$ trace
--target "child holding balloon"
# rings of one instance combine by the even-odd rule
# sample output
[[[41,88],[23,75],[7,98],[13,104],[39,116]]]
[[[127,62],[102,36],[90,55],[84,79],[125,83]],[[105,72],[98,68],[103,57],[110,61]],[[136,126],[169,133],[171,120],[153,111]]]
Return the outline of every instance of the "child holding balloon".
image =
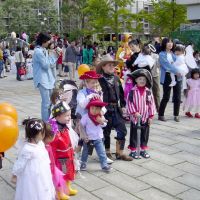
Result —
[[[14,164],[12,182],[16,184],[16,189],[15,200],[36,200],[34,199],[41,200],[56,200],[55,189],[53,184],[52,177],[50,167],[50,161],[48,153],[42,140],[44,139],[45,133],[45,126],[42,120],[35,118],[31,119],[27,119],[23,121],[23,125],[25,125],[25,133],[26,141],[19,154],[18,158]]]

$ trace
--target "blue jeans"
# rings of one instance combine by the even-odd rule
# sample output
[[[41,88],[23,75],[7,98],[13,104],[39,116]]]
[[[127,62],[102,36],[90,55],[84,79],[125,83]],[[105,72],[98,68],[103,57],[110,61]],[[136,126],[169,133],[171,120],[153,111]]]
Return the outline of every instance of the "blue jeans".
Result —
[[[3,71],[4,67],[3,69],[3,64],[4,64],[3,60],[0,60],[0,78]]]
[[[99,158],[100,164],[101,164],[101,168],[103,168],[107,166],[108,165],[107,162],[107,158],[104,145],[102,139],[97,139],[99,140],[93,140],[89,141],[92,142]],[[88,155],[88,150],[87,143],[84,142],[83,147],[82,155],[81,160],[82,163],[87,163]]]
[[[52,89],[48,89],[44,88],[40,83],[38,86],[40,93],[42,101],[41,104],[41,112],[42,120],[47,121],[49,120],[50,113],[50,109],[51,103],[50,98],[52,93]]]

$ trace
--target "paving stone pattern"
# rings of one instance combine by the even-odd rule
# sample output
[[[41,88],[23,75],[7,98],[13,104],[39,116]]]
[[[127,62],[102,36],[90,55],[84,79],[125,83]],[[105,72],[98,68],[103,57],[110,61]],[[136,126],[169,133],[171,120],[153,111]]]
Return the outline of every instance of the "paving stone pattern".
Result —
[[[166,114],[167,122],[161,122],[155,119],[151,129],[149,145],[151,158],[147,160],[143,159],[130,162],[119,161],[115,161],[112,166],[113,170],[108,174],[101,171],[99,162],[95,153],[89,159],[87,171],[77,175],[74,185],[79,191],[78,195],[70,198],[73,200],[109,200],[113,199],[118,200],[173,200],[177,199],[190,200],[200,200],[200,124],[200,120],[196,119],[187,119],[181,111],[181,123],[173,122],[172,107],[171,101],[167,107]],[[32,80],[26,81],[16,81],[14,75],[11,75],[4,79],[0,79],[0,102],[8,102],[12,104],[17,108],[19,115],[20,136],[18,141],[15,146],[6,152],[6,157],[3,162],[3,169],[0,170],[0,200],[14,200],[15,187],[10,181],[13,163],[15,161],[20,143],[24,137],[24,131],[21,122],[25,117],[29,116],[40,117],[40,98],[38,90],[34,89]],[[113,153],[115,149],[114,132],[112,134],[112,143],[111,145]],[[128,132],[130,127],[127,123]],[[129,137],[127,136],[127,146]],[[127,148],[125,153],[128,153]]]

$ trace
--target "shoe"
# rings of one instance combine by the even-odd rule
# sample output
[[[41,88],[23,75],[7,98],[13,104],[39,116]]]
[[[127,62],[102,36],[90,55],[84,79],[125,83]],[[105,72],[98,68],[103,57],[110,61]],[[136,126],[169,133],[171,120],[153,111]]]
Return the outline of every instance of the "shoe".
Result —
[[[107,164],[112,164],[114,161],[110,159],[107,157]]]
[[[102,170],[106,172],[110,172],[112,168],[108,165],[102,168]]]
[[[200,119],[200,114],[198,113],[195,114],[195,118],[196,118]]]
[[[59,200],[69,200],[71,198],[69,196],[63,193],[59,192],[57,194]]]
[[[72,196],[76,195],[78,192],[76,189],[72,189],[71,186],[71,182],[69,181],[68,180],[66,184],[69,191],[69,195]]]
[[[86,171],[87,165],[86,167],[86,163],[81,163],[80,170],[82,171]]]
[[[129,155],[131,157],[135,159],[139,159],[139,156],[138,156],[136,151],[132,151]]]
[[[179,116],[175,116],[174,119],[174,121],[179,122],[180,122]]]
[[[193,118],[193,116],[190,112],[186,112],[185,115],[190,118]]]
[[[158,116],[158,120],[165,122],[167,121],[164,116]]]
[[[111,153],[109,152],[110,153],[106,153],[107,158],[109,158],[109,159],[114,161],[115,160]]]
[[[140,154],[142,157],[147,159],[151,157],[150,156],[144,149],[144,151],[140,151]]]
[[[121,154],[121,155],[117,153],[116,154],[116,159],[119,160],[128,161],[132,161],[133,159],[133,158],[124,154]]]

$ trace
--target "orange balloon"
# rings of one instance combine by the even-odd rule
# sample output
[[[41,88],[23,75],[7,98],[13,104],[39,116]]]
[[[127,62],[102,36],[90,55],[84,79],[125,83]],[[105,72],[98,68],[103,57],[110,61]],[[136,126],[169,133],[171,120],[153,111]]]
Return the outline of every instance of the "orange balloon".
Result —
[[[10,148],[14,145],[17,140],[19,131],[18,126],[15,120],[9,116],[5,115],[0,115],[0,152],[3,152]]]
[[[1,103],[0,106],[0,114],[7,115],[11,117],[17,122],[18,118],[17,109],[16,111],[15,107],[8,103],[4,102],[5,103]]]
[[[78,68],[78,73],[79,77],[85,73],[85,72],[90,71],[90,67],[89,66],[85,64],[81,64]]]

